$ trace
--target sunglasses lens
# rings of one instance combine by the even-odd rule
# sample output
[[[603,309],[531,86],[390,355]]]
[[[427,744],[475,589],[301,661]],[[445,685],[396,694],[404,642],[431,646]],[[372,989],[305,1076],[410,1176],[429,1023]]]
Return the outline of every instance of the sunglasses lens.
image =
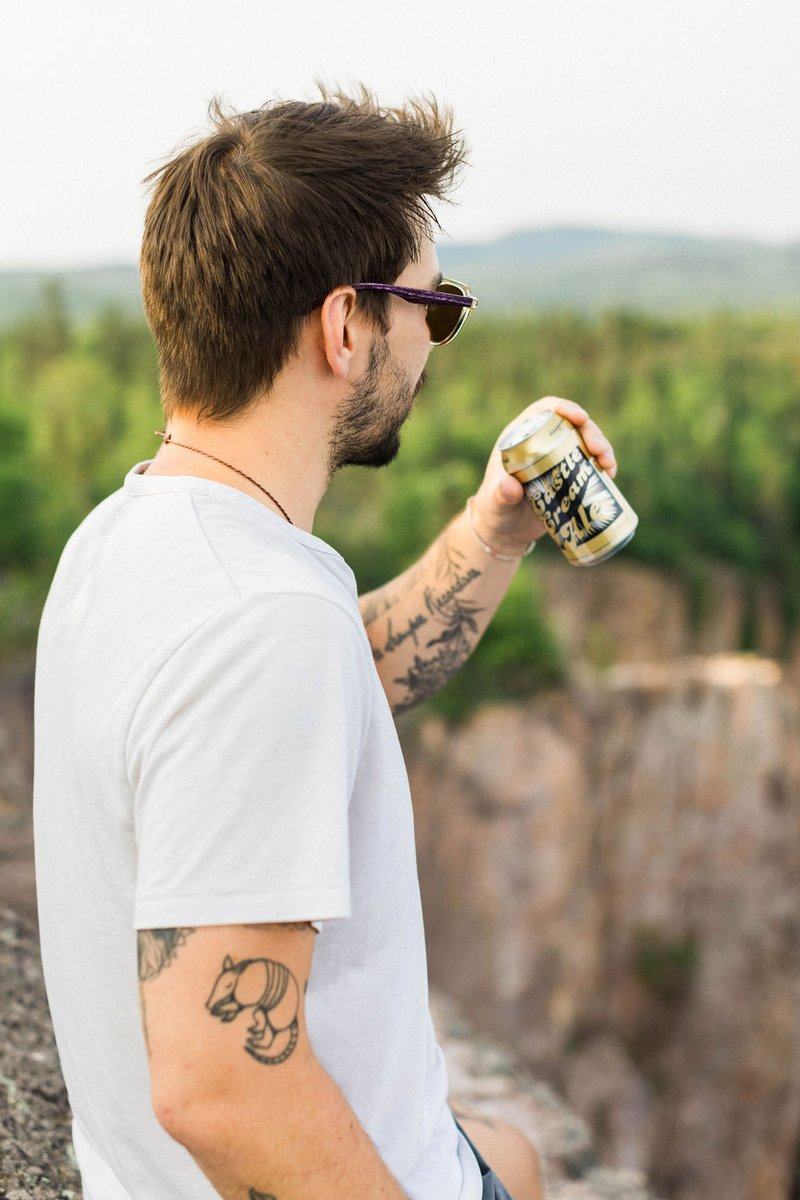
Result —
[[[439,345],[452,338],[464,320],[469,309],[457,306],[430,304],[427,309],[426,318],[432,343]],[[462,297],[467,294],[464,289],[457,285],[444,280],[435,290]]]

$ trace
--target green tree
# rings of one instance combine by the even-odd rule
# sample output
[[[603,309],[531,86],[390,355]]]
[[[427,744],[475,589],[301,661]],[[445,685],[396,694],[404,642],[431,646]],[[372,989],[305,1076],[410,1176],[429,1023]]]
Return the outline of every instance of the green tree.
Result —
[[[40,306],[37,311],[29,318],[19,323],[14,330],[14,340],[17,350],[20,376],[23,381],[34,380],[45,364],[67,352],[72,342],[72,333],[63,283],[56,276],[43,283]]]

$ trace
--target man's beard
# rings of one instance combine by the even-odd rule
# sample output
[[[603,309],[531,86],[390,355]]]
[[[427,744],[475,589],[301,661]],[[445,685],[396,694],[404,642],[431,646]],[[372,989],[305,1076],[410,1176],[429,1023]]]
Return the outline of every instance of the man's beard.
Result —
[[[409,415],[415,397],[424,385],[427,376],[423,370],[415,386],[403,375],[384,340],[373,344],[364,378],[354,385],[338,411],[331,437],[329,459],[330,474],[347,465],[381,467],[389,464],[396,456],[400,447],[400,428]]]

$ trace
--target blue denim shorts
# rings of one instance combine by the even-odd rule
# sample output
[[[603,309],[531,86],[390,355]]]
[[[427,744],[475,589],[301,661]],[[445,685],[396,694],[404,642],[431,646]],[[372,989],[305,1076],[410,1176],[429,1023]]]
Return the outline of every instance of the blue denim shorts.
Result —
[[[456,1125],[474,1153],[478,1163],[482,1179],[483,1190],[481,1200],[513,1200],[511,1195],[498,1177],[487,1163],[456,1119]]]

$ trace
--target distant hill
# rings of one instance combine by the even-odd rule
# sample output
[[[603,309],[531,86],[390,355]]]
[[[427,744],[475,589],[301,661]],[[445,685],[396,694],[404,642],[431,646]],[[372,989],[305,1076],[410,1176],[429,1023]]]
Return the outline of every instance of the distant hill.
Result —
[[[79,321],[92,317],[100,308],[112,304],[131,314],[142,314],[142,309],[138,273],[136,266],[126,264],[92,268],[66,270],[54,270],[0,271],[0,325],[7,325],[31,313],[40,301],[44,285],[55,278],[62,283],[69,311],[73,318]]]
[[[800,311],[800,242],[774,245],[752,241],[651,233],[621,233],[603,228],[554,228],[516,232],[489,244],[440,246],[439,255],[443,270],[468,284],[489,310],[567,308],[592,312],[612,307],[625,307],[657,313],[700,312],[721,308]]]
[[[702,312],[720,308],[800,312],[800,242],[775,245],[754,241],[656,233],[628,233],[599,228],[554,227],[517,232],[488,243],[439,245],[439,257],[444,272],[468,283],[482,302],[482,311],[523,311],[568,308],[591,313],[608,308],[625,307],[660,314]],[[141,312],[138,273],[133,265],[119,265],[66,271],[0,272],[0,326],[19,319],[36,308],[45,280],[61,279],[71,314],[80,321],[112,303],[131,313]]]

